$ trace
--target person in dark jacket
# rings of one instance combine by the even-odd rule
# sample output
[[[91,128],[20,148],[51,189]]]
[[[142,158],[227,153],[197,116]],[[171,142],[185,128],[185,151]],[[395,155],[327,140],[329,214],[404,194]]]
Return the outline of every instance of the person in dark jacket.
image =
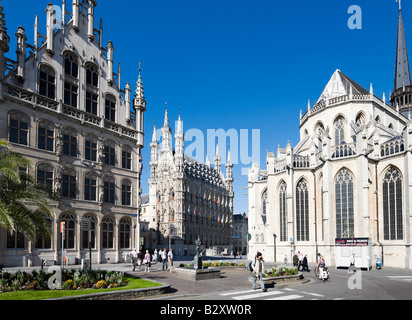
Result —
[[[295,252],[295,255],[293,257],[293,263],[294,267],[297,267],[299,262],[299,260],[298,256],[299,252],[296,254]]]
[[[305,271],[310,272],[309,268],[308,267],[308,262],[307,255],[305,255],[303,259],[303,266],[302,271]]]

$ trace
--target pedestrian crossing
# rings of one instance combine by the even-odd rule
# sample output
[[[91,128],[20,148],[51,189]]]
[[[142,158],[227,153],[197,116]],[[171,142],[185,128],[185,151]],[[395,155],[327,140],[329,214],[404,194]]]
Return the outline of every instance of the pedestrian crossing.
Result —
[[[387,276],[385,277],[391,280],[396,280],[401,281],[412,282],[412,276]]]
[[[227,299],[231,299],[240,301],[245,300],[260,300],[273,301],[280,300],[278,301],[293,300],[317,300],[325,297],[320,294],[301,291],[290,288],[285,288],[283,289],[270,289],[266,292],[262,292],[261,290],[250,290],[232,291],[228,292],[220,293],[220,295]]]

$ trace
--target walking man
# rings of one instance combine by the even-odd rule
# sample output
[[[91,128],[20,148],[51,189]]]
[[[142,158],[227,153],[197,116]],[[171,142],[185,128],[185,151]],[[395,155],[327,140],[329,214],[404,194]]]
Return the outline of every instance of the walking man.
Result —
[[[131,259],[131,264],[133,269],[131,270],[135,271],[136,264],[137,260],[137,253],[135,248],[130,255]]]
[[[253,289],[256,290],[256,283],[259,278],[260,285],[263,292],[266,292],[267,290],[265,287],[265,285],[263,279],[263,272],[264,268],[263,259],[262,253],[258,252],[255,260],[253,266]]]
[[[166,248],[165,247],[163,251],[161,251],[162,265],[162,270],[164,271],[168,269],[168,261]]]

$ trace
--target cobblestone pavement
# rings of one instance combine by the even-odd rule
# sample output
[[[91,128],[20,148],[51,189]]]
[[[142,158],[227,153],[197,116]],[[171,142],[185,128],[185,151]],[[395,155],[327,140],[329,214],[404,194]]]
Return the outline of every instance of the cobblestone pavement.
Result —
[[[161,295],[161,299],[166,299],[171,296],[176,297],[181,297],[183,298],[187,296],[194,295],[210,294],[212,292],[221,292],[230,290],[234,288],[251,288],[251,282],[249,281],[250,273],[245,269],[237,269],[233,270],[221,270],[221,278],[217,279],[202,281],[193,281],[181,278],[177,274],[159,270],[148,273],[138,273],[138,275],[145,278],[156,282],[167,283],[171,285],[171,294]]]

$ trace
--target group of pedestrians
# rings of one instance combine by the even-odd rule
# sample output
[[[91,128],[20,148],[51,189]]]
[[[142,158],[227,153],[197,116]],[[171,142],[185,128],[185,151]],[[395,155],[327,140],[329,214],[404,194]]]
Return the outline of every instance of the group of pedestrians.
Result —
[[[298,271],[305,271],[310,272],[310,270],[308,266],[308,257],[309,256],[305,255],[299,251],[293,256],[293,265],[298,268]]]
[[[135,248],[130,255],[131,259],[132,270],[135,271],[137,266],[140,271],[142,264],[145,266],[145,272],[149,272],[153,262],[162,262],[162,270],[165,271],[171,272],[173,264],[173,258],[174,258],[172,249],[170,248],[168,253],[165,247],[164,249],[159,252],[155,248],[153,255],[150,254],[149,250],[146,250],[143,257],[142,251],[137,252]]]

